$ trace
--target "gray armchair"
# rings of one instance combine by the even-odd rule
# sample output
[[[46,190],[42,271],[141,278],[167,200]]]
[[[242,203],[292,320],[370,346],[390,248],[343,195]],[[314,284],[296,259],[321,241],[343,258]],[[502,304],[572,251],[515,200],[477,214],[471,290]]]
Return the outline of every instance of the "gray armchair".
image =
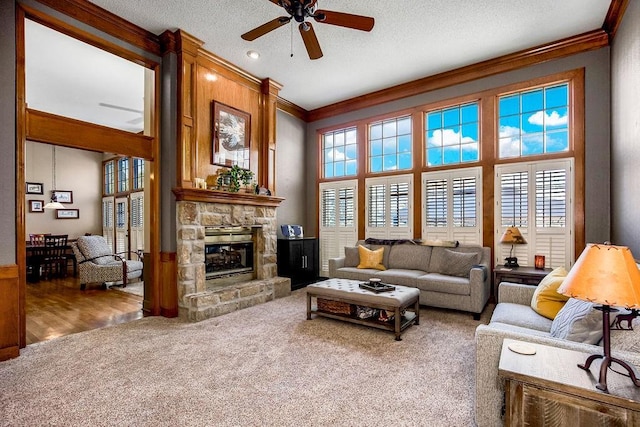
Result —
[[[128,260],[121,253],[114,254],[103,236],[92,235],[88,236],[81,236],[71,245],[77,259],[80,281],[80,286],[83,291],[88,283],[102,283],[105,288],[107,282],[121,282],[124,288],[130,280],[142,277],[143,268],[143,264],[138,253],[132,252],[137,255],[138,260]]]

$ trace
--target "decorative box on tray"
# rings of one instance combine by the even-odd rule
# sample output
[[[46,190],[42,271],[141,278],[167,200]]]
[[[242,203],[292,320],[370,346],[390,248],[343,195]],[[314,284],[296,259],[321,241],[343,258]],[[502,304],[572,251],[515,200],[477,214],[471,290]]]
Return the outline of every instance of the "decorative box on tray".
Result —
[[[382,283],[380,279],[375,279],[371,278],[368,282],[360,283],[359,286],[361,289],[365,289],[376,293],[392,291],[395,290],[395,286],[390,285]]]

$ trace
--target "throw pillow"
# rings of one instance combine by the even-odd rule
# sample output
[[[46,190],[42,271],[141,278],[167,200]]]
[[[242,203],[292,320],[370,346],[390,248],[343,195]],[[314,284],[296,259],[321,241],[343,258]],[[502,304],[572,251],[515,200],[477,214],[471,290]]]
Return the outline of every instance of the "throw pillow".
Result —
[[[362,246],[358,246],[359,258],[360,261],[356,268],[363,269],[368,268],[380,270],[386,270],[383,264],[384,248],[380,248],[375,250],[370,250]]]
[[[446,262],[442,264],[440,273],[446,275],[462,277],[469,277],[471,268],[478,262],[478,254],[471,252],[470,253],[454,251],[445,249]]]
[[[538,285],[531,301],[531,308],[537,313],[552,320],[556,317],[557,313],[562,309],[569,297],[557,292],[558,287],[562,284],[564,279],[567,275],[567,271],[562,267],[558,267],[544,277]]]
[[[574,298],[570,298],[556,316],[553,321],[551,326],[550,333],[552,337],[590,344],[597,344],[602,338],[603,333],[602,326],[602,312],[593,308],[594,304],[589,302],[579,300]]]
[[[346,247],[344,248],[345,252],[345,259],[344,266],[347,267],[356,267],[359,263],[359,256],[358,247]]]

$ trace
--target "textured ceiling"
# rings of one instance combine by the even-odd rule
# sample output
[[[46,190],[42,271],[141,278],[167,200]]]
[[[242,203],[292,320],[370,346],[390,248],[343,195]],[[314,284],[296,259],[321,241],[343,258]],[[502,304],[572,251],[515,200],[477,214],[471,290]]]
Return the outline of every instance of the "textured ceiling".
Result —
[[[240,35],[276,17],[286,15],[282,8],[267,0],[91,0],[96,4],[156,34],[180,28],[205,42],[204,48],[260,78],[268,77],[284,85],[280,96],[308,110],[413,80],[585,32],[601,28],[611,0],[406,0],[384,1],[358,0],[318,0],[318,8],[375,17],[375,26],[370,33],[313,22],[324,56],[318,60],[309,60],[297,29],[286,25],[252,42],[241,40]],[[248,50],[256,50],[262,55],[256,62],[245,55]]]
[[[268,0],[95,0],[94,3],[155,34],[179,28],[204,41],[206,49],[260,78],[268,77],[282,84],[281,97],[307,110],[311,110],[392,86],[574,35],[601,28],[609,6],[610,0],[409,0],[383,1],[355,0],[317,0],[321,9],[373,16],[376,24],[370,33],[313,22],[324,55],[320,60],[309,60],[298,30],[286,25],[252,42],[242,40],[240,35],[285,13],[283,9]],[[144,105],[144,72],[141,67],[36,24],[28,22],[26,39],[27,97],[29,107],[134,132],[141,131]],[[261,58],[255,62],[245,55],[248,50],[260,51]]]

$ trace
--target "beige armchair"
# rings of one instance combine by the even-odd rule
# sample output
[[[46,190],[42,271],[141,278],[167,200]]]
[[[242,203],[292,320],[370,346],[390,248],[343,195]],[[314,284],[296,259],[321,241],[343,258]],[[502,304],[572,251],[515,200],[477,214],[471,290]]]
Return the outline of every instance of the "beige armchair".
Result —
[[[126,287],[128,281],[142,277],[143,268],[143,264],[138,253],[131,252],[137,256],[137,260],[128,260],[120,253],[114,254],[103,236],[91,235],[89,236],[81,236],[71,245],[77,259],[80,281],[80,286],[83,291],[88,283],[102,283],[105,289],[107,286],[107,282],[122,282],[122,286]]]

